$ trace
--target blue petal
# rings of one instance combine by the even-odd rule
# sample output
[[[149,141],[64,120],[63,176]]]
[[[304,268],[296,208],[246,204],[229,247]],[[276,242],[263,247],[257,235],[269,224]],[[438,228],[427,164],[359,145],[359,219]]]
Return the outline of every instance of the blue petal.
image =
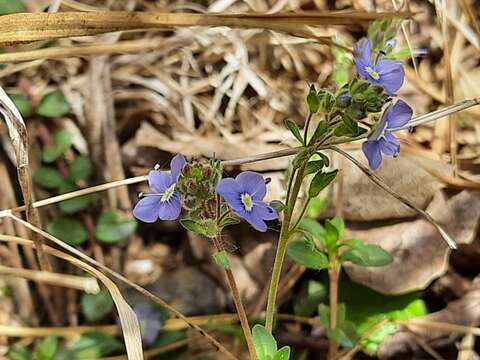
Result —
[[[239,211],[244,209],[241,199],[242,189],[236,180],[232,178],[226,178],[222,179],[216,187],[216,192],[224,198],[224,199],[231,208],[236,211]]]
[[[373,67],[372,60],[371,52],[372,48],[372,41],[368,39],[363,43],[363,47],[358,41],[355,45],[355,49],[354,52],[355,62],[359,75],[366,78],[369,77],[365,67]]]
[[[252,211],[257,215],[264,220],[273,220],[278,219],[278,215],[276,211],[270,206],[263,202],[259,201],[255,201],[254,204]]]
[[[266,232],[267,230],[267,226],[265,222],[259,215],[259,214],[254,211],[255,207],[249,212],[244,210],[238,211],[234,211],[237,215],[245,220],[250,224],[258,231],[262,232]]]
[[[407,103],[402,100],[398,100],[395,104],[388,109],[385,115],[387,123],[388,124],[387,129],[391,129],[403,127],[406,124],[411,120],[413,114],[413,110]]]
[[[370,168],[373,170],[377,170],[380,166],[382,162],[382,158],[379,141],[367,141],[362,144],[362,149],[364,153],[368,160]]]
[[[139,200],[135,207],[133,211],[133,215],[138,219],[144,222],[151,223],[155,222],[158,218],[158,213],[160,206],[160,196],[148,196]]]
[[[186,163],[186,161],[185,157],[179,154],[177,154],[171,161],[170,166],[171,172],[171,176],[174,182],[177,182],[183,168]]]
[[[181,204],[180,197],[179,193],[175,192],[169,201],[165,202],[159,202],[158,217],[162,220],[175,220],[179,217],[181,210]]]
[[[391,133],[387,131],[384,134],[384,138],[380,139],[379,142],[380,148],[382,152],[386,155],[391,156],[397,156],[400,150],[400,141]]]
[[[148,177],[149,186],[153,192],[159,193],[163,193],[167,188],[173,184],[172,178],[171,178],[170,174],[166,171],[161,171],[153,170],[149,172]]]
[[[261,200],[265,197],[266,193],[266,186],[264,178],[261,174],[249,171],[246,171],[239,174],[236,178],[237,183],[238,183],[245,193],[247,193],[251,196],[253,200]]]
[[[400,62],[392,60],[387,60],[383,59],[376,62],[375,69],[380,76],[379,83],[382,84],[389,95],[394,95],[396,92],[403,85],[405,75],[404,71],[403,66]]]

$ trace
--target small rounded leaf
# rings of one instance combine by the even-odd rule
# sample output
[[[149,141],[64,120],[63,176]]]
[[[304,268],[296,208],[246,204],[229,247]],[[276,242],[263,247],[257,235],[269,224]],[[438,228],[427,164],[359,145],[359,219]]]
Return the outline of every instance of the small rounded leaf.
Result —
[[[308,268],[318,270],[328,268],[329,264],[327,256],[313,247],[308,241],[302,240],[298,240],[290,243],[287,248],[287,255],[292,259],[298,263]]]
[[[61,90],[56,90],[44,96],[41,100],[39,105],[37,109],[37,113],[42,116],[50,118],[54,118],[61,117],[69,113],[71,109],[71,107],[68,101]]]
[[[47,231],[54,236],[68,244],[74,246],[80,245],[88,240],[88,233],[83,223],[77,220],[69,218],[64,217],[60,217],[47,225]]]

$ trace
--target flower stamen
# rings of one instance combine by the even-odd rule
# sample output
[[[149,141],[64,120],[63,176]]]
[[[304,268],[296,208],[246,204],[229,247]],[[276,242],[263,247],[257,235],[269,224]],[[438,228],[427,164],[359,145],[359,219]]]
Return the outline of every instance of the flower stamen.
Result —
[[[170,200],[174,194],[175,193],[176,183],[174,183],[164,191],[164,192],[161,196],[160,202],[166,202],[170,201]]]
[[[380,79],[380,75],[371,67],[367,66],[365,69],[365,70],[373,79],[378,80]]]
[[[251,194],[245,193],[241,195],[241,199],[242,203],[244,206],[246,211],[251,211],[253,207],[253,201],[250,195]]]

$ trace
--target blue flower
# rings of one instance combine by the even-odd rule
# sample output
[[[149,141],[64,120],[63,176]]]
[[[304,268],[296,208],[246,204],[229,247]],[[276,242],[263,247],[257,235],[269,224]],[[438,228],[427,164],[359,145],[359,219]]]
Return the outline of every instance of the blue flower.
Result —
[[[368,136],[367,141],[362,144],[362,149],[369,162],[369,166],[374,170],[377,170],[380,166],[382,162],[382,154],[390,156],[397,156],[400,150],[400,141],[393,135],[392,130],[402,127],[409,122],[413,114],[413,110],[408,104],[401,100],[398,100],[395,104],[387,109],[378,125],[372,133]]]
[[[149,302],[142,301],[138,303],[133,306],[133,310],[135,313],[139,322],[142,340],[144,344],[148,347],[154,344],[159,334],[162,327],[162,321],[160,313],[156,306]]]
[[[235,179],[231,178],[222,179],[216,187],[216,192],[223,197],[229,206],[234,212],[238,216],[244,219],[252,225],[257,230],[263,232],[267,231],[267,226],[264,220],[273,220],[278,218],[278,215],[272,207],[262,201],[266,194],[266,184],[264,178],[260,174],[250,171],[246,171],[239,174]]]
[[[403,66],[400,62],[393,60],[382,59],[381,56],[377,57],[374,61],[372,58],[372,41],[368,39],[363,42],[363,46],[357,42],[354,51],[355,62],[358,74],[369,81],[370,83],[382,85],[389,95],[393,96],[396,92],[403,84],[405,75]]]
[[[182,207],[180,194],[176,191],[177,181],[186,162],[185,158],[181,155],[176,155],[171,161],[171,172],[154,170],[149,172],[148,178],[149,186],[152,192],[143,195],[135,207],[133,213],[136,218],[147,223],[154,223],[157,219],[166,220],[174,220],[179,217]]]

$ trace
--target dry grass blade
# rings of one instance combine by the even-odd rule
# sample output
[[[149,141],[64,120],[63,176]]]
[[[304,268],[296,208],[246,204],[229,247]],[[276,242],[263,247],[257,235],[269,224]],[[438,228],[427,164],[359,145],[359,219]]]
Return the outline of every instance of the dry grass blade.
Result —
[[[170,305],[165,301],[154,295],[142,287],[136,284],[104,265],[96,261],[78,250],[39,228],[17,217],[7,210],[7,211],[0,212],[0,217],[6,217],[10,218],[49,240],[79,257],[89,264],[93,265],[109,274],[115,278],[130,286],[145,296],[150,300],[160,305],[168,310],[176,316],[186,322],[191,327],[196,330],[217,348],[227,359],[235,360],[238,359],[221,344],[196,324],[189,321],[187,317]],[[103,277],[106,277],[101,273]]]
[[[101,281],[108,290],[116,306],[119,316],[128,357],[128,359],[135,360],[143,360],[143,355],[140,328],[135,312],[131,308],[122,295],[116,284],[101,272],[85,262],[61,251],[45,246],[44,248],[47,253],[59,258],[63,259],[89,273],[96,278]],[[8,236],[2,235],[0,240],[14,241],[23,245],[31,245],[32,241],[12,236]]]
[[[20,13],[2,16],[0,24],[0,44],[5,45],[58,38],[95,35],[111,32],[153,29],[192,26],[220,26],[267,29],[295,33],[299,28],[310,25],[345,25],[364,24],[374,20],[396,17],[409,17],[412,13],[396,12],[375,13],[362,11],[351,11],[263,14],[203,14],[148,12],[126,12],[122,11],[110,12],[104,11],[87,13],[79,12],[41,13]]]
[[[26,214],[27,220],[38,227],[41,227],[39,215],[37,210],[31,205],[34,201],[30,179],[27,136],[26,126],[20,113],[12,101],[0,86],[0,113],[4,117],[13,146],[15,154],[18,177],[25,204]],[[38,259],[42,269],[51,271],[51,266],[42,249],[43,241],[41,237],[34,235],[34,239],[36,246]]]
[[[92,278],[82,277],[72,275],[26,269],[20,268],[8,267],[0,265],[0,275],[5,276],[22,278],[38,282],[80,290],[89,293],[94,294],[98,293],[100,289],[96,280]]]
[[[361,163],[347,152],[335,146],[331,146],[328,148],[340,154],[353,163],[365,174],[377,185],[381,188],[400,201],[405,205],[415,211],[421,215],[429,222],[434,226],[451,249],[457,249],[457,244],[439,224],[425,211],[413,203],[408,199],[392,190],[389,186],[384,183],[376,174],[367,167]]]

